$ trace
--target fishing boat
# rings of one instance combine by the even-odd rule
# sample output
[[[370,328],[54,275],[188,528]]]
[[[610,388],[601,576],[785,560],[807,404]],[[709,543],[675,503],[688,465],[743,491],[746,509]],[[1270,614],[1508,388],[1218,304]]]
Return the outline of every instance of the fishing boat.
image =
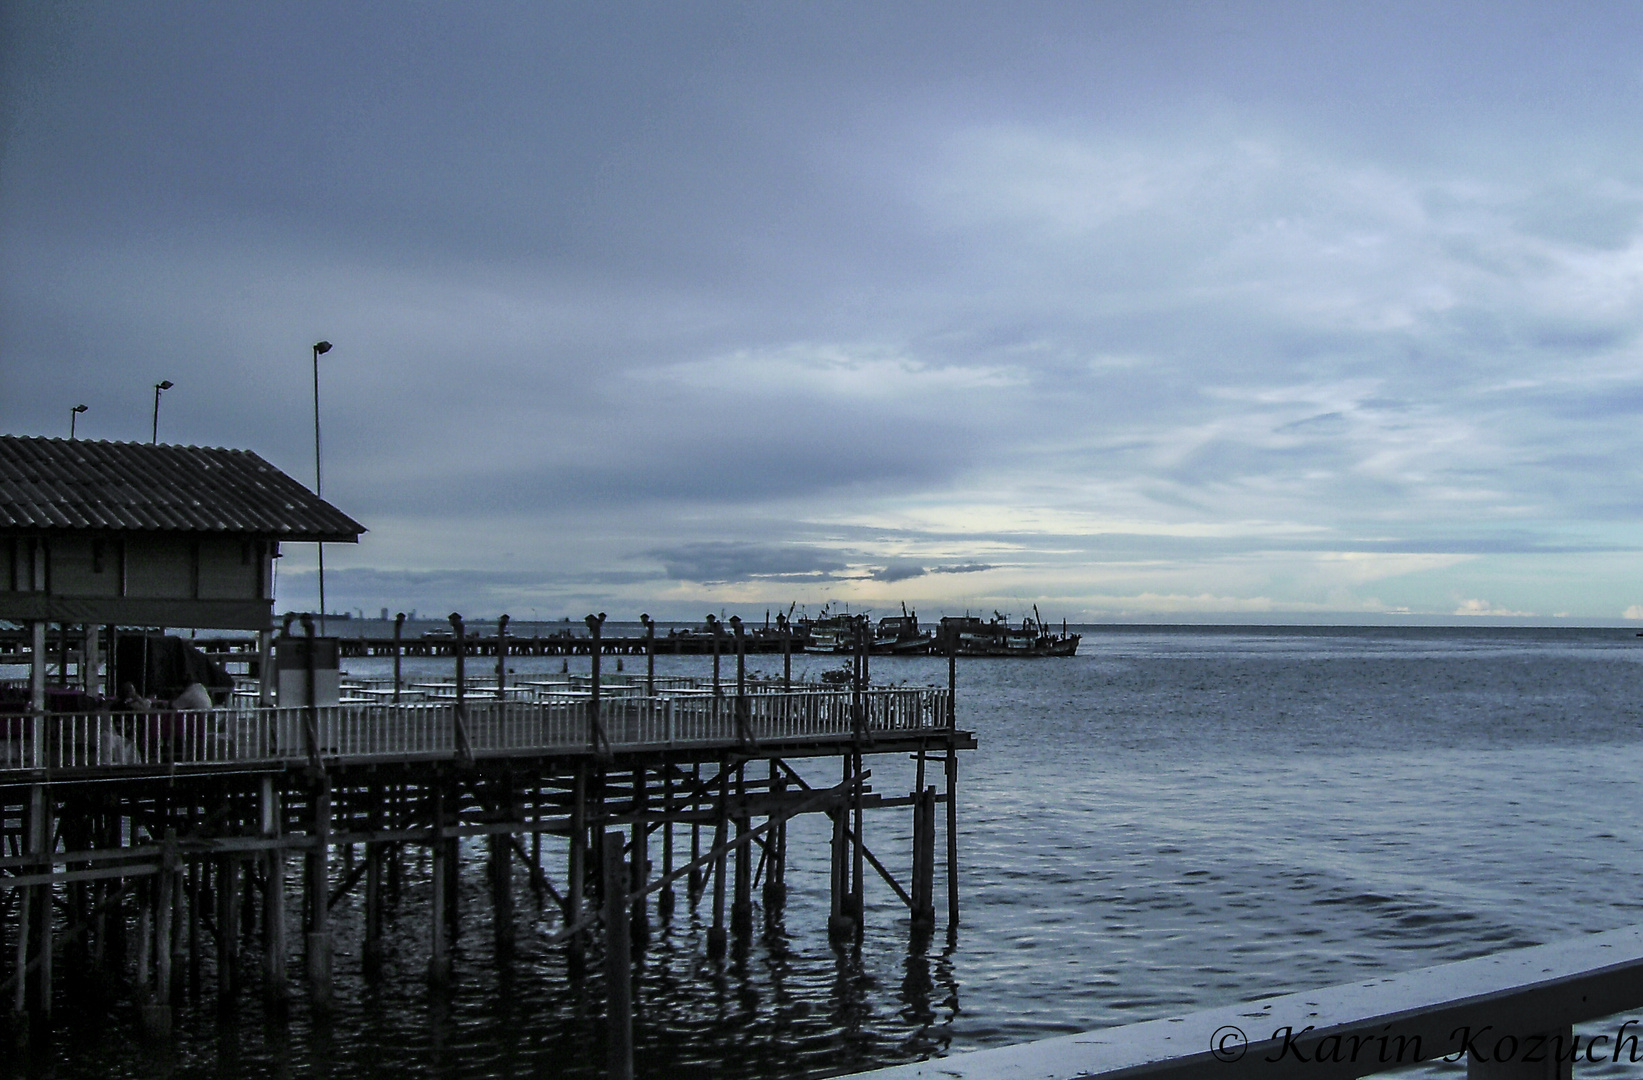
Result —
[[[934,639],[930,633],[921,630],[916,613],[909,613],[903,603],[901,616],[892,616],[881,618],[876,627],[871,649],[875,655],[923,655],[929,653]]]
[[[1082,635],[1067,632],[1065,622],[1060,633],[1053,632],[1043,623],[1035,604],[1033,618],[1023,617],[1019,626],[1012,624],[1008,617],[995,611],[992,620],[984,621],[978,616],[943,617],[935,636],[932,651],[938,653],[953,652],[961,656],[1006,657],[1074,656]]]
[[[815,619],[801,618],[796,626],[804,641],[804,652],[847,653],[854,651],[858,624],[862,616],[846,614],[829,614],[824,607],[821,615]]]

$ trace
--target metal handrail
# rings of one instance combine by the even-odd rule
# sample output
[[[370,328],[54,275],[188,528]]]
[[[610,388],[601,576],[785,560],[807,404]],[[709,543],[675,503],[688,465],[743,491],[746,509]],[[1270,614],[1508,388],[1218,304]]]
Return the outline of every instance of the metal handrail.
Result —
[[[457,756],[456,702],[441,700],[302,708],[231,707],[206,711],[103,712],[0,716],[0,774],[44,771],[122,770],[179,766],[272,766],[310,761],[305,724],[314,716],[318,758],[323,762],[351,763],[410,758],[443,759]],[[742,742],[734,698],[657,696],[604,697],[599,704],[599,721],[614,750],[731,745]],[[470,697],[464,703],[463,724],[475,758],[586,751],[593,717],[587,700],[492,700]],[[750,693],[744,700],[751,732],[758,741],[841,740],[853,736],[852,696],[848,690],[803,690]],[[946,730],[946,688],[894,687],[866,690],[868,732]]]

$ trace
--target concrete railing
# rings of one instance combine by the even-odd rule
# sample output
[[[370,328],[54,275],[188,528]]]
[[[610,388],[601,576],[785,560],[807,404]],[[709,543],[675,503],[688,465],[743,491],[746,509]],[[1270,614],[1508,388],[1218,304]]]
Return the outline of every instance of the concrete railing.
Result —
[[[301,708],[232,708],[194,712],[43,714],[0,717],[0,772],[69,771],[181,765],[266,765],[314,760],[346,762],[412,758],[451,758],[465,751],[475,757],[816,740],[850,740],[858,735],[857,696],[848,691],[805,690],[720,697],[615,696],[602,700],[596,717],[588,700],[524,701],[485,699]],[[871,688],[860,695],[860,734],[947,729],[948,692],[941,688]]]
[[[856,1075],[856,1080],[1080,1080],[1087,1078],[1193,1078],[1199,1080],[1245,1077],[1357,1078],[1435,1060],[1465,1061],[1471,1078],[1567,1078],[1575,1061],[1589,1068],[1622,1063],[1628,1076],[1643,1068],[1643,1014],[1627,1018],[1623,1011],[1643,1007],[1643,926],[1634,926],[1563,942],[1506,952],[1353,983],[1003,1048],[978,1051]],[[1618,1016],[1599,1030],[1572,1035],[1571,1026]]]

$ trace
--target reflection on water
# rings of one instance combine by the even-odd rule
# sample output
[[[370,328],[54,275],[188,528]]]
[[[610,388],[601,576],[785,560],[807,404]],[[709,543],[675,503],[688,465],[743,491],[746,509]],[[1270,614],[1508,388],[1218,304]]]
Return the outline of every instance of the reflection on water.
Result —
[[[824,818],[791,822],[788,904],[743,956],[705,960],[705,927],[682,893],[673,923],[657,923],[636,975],[636,1061],[642,1075],[737,1078],[821,1075],[1141,1019],[1464,957],[1643,921],[1643,802],[1636,789],[1643,753],[1639,642],[1625,631],[1278,630],[1095,630],[1072,661],[967,661],[960,670],[960,722],[976,730],[982,749],[964,758],[960,790],[963,926],[914,942],[901,903],[874,877],[867,881],[866,936],[858,952],[827,942],[828,831]],[[49,1076],[592,1077],[602,1075],[603,980],[597,951],[580,977],[567,971],[563,949],[545,943],[557,924],[519,875],[517,943],[505,960],[496,955],[479,842],[467,844],[452,986],[436,994],[425,981],[427,858],[411,858],[381,980],[360,974],[361,913],[353,896],[336,905],[337,1005],[327,1020],[294,1003],[287,1022],[271,1021],[253,992],[220,1017],[209,985],[166,1049],[139,1044],[130,1016],[66,1008],[53,1046],[30,1069]],[[910,813],[868,814],[868,844],[900,875],[909,867]],[[941,660],[875,659],[875,681],[943,681]],[[892,796],[912,789],[912,762],[872,759],[874,788]],[[709,658],[661,658],[659,672],[704,673]],[[545,840],[544,863],[562,881],[563,842]],[[831,782],[826,763],[798,764],[811,783]],[[519,671],[559,670],[559,659],[517,660]],[[413,661],[413,675],[443,674],[449,661]],[[938,913],[945,915],[945,882],[938,864]],[[353,661],[359,671],[383,671],[386,662]]]

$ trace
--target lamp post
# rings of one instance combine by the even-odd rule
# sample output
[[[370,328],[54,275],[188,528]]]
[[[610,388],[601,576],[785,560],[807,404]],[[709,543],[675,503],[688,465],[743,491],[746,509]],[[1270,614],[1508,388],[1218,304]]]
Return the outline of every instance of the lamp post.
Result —
[[[320,424],[318,358],[331,350],[332,346],[328,341],[320,341],[312,346],[313,362],[315,452],[316,485],[315,494],[322,497],[321,445],[321,428]],[[319,542],[317,546],[318,556],[318,580],[321,635],[325,633],[326,606],[324,580],[323,542]]]
[[[84,404],[79,404],[71,408],[71,430],[70,437],[72,442],[76,436],[75,430],[77,418],[79,414],[87,411],[88,407]]]
[[[151,436],[151,444],[157,444],[157,432],[158,412],[161,392],[171,389],[174,384],[167,379],[155,384],[155,393],[153,413],[153,424]]]

